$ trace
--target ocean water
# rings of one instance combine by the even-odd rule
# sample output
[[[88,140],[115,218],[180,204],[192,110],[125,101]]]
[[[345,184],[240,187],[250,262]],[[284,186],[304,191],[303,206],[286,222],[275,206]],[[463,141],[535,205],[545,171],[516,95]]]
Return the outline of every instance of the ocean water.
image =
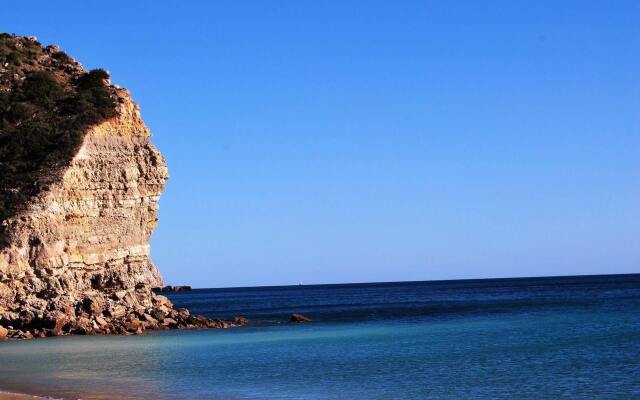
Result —
[[[198,290],[170,295],[175,305],[188,307],[194,312],[217,317],[248,316],[250,326],[227,330],[175,331],[128,337],[67,337],[30,341],[0,343],[0,389],[72,399],[491,399],[640,399],[640,275],[605,276],[305,286]],[[295,311],[313,317],[314,323],[297,325],[287,323],[287,316]]]

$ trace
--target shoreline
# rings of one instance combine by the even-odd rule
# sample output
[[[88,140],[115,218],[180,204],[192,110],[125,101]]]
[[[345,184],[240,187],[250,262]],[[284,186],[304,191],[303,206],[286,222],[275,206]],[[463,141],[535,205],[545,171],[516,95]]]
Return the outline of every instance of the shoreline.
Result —
[[[21,393],[17,393],[0,389],[0,400],[37,400],[54,399],[51,397],[43,397],[32,395]]]

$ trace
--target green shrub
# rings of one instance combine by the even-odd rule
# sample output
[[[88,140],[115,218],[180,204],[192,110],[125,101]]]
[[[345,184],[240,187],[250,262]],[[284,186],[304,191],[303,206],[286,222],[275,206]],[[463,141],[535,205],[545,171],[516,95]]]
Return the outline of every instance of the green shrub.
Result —
[[[60,100],[64,93],[64,86],[60,83],[52,72],[48,71],[36,71],[29,75],[22,85],[18,94],[20,94],[23,100],[28,101],[39,106],[49,108],[54,107],[56,102]]]
[[[109,74],[105,70],[101,69],[95,69],[84,74],[77,79],[77,85],[79,89],[84,90],[88,90],[100,88],[101,89],[105,88],[104,81],[109,79]]]
[[[59,61],[66,62],[70,62],[71,60],[71,59],[66,53],[62,51],[59,51],[52,54],[52,58],[53,58]]]
[[[17,52],[11,52],[7,57],[7,61],[12,64],[16,66],[20,66],[22,63],[22,56]]]

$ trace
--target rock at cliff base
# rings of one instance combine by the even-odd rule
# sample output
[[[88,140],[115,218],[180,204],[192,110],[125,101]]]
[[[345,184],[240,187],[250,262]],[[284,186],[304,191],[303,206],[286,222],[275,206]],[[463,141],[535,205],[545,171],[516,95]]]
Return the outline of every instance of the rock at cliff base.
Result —
[[[248,319],[244,317],[240,316],[236,316],[233,320],[233,323],[239,326],[242,326],[247,324],[248,323]]]

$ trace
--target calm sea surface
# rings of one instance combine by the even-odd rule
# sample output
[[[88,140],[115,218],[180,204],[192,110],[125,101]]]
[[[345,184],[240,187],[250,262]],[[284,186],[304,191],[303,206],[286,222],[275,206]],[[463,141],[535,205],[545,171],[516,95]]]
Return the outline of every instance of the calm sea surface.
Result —
[[[60,398],[111,399],[469,399],[563,398],[568,399],[640,399],[640,275],[605,276],[307,286],[196,290],[169,296],[175,304],[212,317],[247,316],[251,325],[232,330],[175,331],[128,337],[68,337],[18,342],[0,342],[0,389],[50,395]],[[286,317],[296,311],[315,319],[312,324],[290,325]]]

